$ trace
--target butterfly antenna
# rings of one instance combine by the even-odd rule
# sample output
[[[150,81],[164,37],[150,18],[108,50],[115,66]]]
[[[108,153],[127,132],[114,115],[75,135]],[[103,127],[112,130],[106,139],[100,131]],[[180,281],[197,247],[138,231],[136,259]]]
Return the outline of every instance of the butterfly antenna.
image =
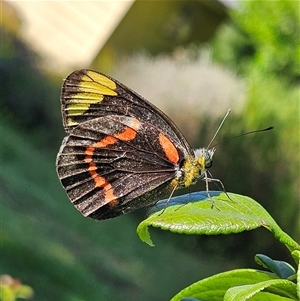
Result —
[[[231,139],[241,137],[246,135],[260,132],[268,131],[274,129],[274,126],[269,126],[269,127],[257,130],[253,130],[239,135],[231,138],[228,139]]]
[[[213,145],[214,148],[215,146],[225,142],[239,137],[246,136],[246,135],[256,133],[268,131],[274,129],[274,126],[269,126],[269,127],[261,129],[249,131],[233,137],[231,137],[220,142]]]
[[[228,109],[228,110],[226,114],[220,124],[214,135],[211,140],[207,147],[207,149],[209,149],[212,143],[220,130],[229,114],[230,114],[231,110],[232,109]]]

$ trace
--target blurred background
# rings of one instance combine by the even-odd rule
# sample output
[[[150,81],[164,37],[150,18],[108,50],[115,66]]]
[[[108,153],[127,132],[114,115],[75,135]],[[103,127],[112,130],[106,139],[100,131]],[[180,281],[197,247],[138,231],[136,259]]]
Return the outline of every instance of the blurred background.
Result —
[[[172,118],[195,148],[207,146],[218,125],[229,107],[233,110],[215,141],[220,142],[245,132],[273,125],[275,130],[231,140],[218,145],[211,171],[214,177],[222,180],[227,191],[247,195],[261,203],[289,235],[299,241],[299,171],[300,135],[299,86],[300,80],[299,5],[298,1],[203,1],[144,1],[1,1],[1,90],[1,174],[1,274],[7,274],[31,287],[35,293],[30,300],[146,300],[157,301],[168,300],[184,287],[202,278],[233,268],[256,267],[253,258],[256,253],[263,253],[275,259],[292,262],[287,250],[265,229],[231,235],[210,237],[186,236],[155,230],[151,231],[155,245],[154,249],[139,241],[135,229],[147,212],[142,209],[129,215],[110,220],[97,222],[83,217],[72,205],[60,184],[55,171],[55,157],[65,134],[62,125],[60,111],[60,89],[63,79],[75,69],[90,68],[109,74],[153,102]],[[192,191],[205,190],[204,182],[192,187]]]

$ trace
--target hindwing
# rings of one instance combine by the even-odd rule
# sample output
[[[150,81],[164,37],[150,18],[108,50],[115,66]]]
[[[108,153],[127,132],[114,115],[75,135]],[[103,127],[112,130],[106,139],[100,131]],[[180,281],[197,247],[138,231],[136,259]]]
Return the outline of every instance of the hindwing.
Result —
[[[98,219],[116,216],[154,203],[171,189],[171,181],[176,177],[176,173],[179,167],[181,154],[161,130],[151,123],[142,122],[135,118],[131,117],[115,115],[108,115],[89,120],[78,124],[65,139],[57,157],[57,171],[60,179],[70,199],[78,210],[85,216],[90,216]]]

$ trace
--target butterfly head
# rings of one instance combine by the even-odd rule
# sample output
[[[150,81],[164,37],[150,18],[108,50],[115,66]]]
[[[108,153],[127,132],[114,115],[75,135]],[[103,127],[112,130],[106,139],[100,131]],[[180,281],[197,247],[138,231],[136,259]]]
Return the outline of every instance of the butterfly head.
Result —
[[[182,168],[182,173],[183,177],[180,181],[180,186],[187,187],[197,182],[200,177],[200,179],[204,177],[205,177],[206,171],[206,170],[212,166],[212,158],[214,154],[215,150],[214,148],[212,149],[201,148],[194,151],[194,156],[193,156],[186,158],[186,159]]]
[[[203,171],[211,167],[213,162],[212,158],[214,154],[216,149],[214,148],[210,149],[202,148],[201,149],[197,149],[194,151],[196,160],[199,165],[203,166]]]

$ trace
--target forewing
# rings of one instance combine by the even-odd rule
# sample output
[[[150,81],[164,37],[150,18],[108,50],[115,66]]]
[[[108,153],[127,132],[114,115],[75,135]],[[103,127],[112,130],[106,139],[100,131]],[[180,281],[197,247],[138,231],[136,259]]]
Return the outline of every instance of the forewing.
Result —
[[[98,72],[90,70],[82,69],[74,72],[67,77],[63,85],[61,98],[63,122],[66,132],[70,133],[74,127],[81,123],[98,117],[110,115],[117,115],[133,117],[145,123],[151,123],[163,131],[166,137],[171,140],[185,157],[193,155],[191,147],[177,127],[165,114],[152,104],[134,91],[112,78]]]

